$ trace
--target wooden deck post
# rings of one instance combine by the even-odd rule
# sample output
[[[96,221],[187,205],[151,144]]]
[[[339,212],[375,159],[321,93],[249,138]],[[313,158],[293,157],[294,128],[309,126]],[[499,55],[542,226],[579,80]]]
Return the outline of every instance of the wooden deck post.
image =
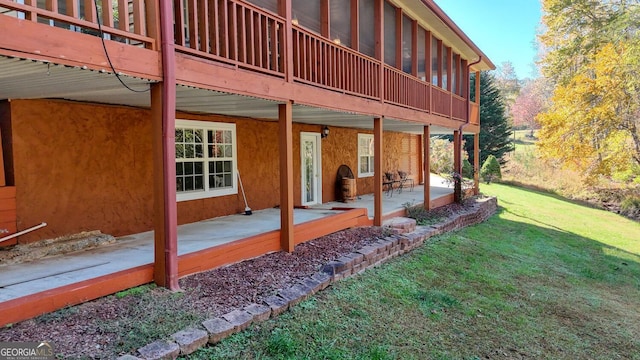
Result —
[[[480,160],[480,154],[479,133],[475,133],[477,134],[474,134],[474,162],[473,166],[474,172],[474,195],[478,195],[479,193],[479,182]]]
[[[424,167],[423,165],[424,191],[424,207],[427,211],[431,209],[430,191],[430,125],[424,126],[423,141],[423,151],[424,149],[423,161]]]
[[[175,160],[175,126],[176,104],[175,53],[173,42],[173,25],[171,4],[163,1],[160,8],[161,24],[163,81],[152,86],[151,96],[154,160],[154,255],[154,280],[157,285],[166,287],[171,290],[179,290],[178,277],[177,242],[177,214]]]
[[[283,104],[279,104],[279,112],[280,166],[280,203],[281,225],[281,247],[284,251],[293,252],[295,247],[294,238],[293,209],[294,211],[293,188],[293,150],[292,109],[292,102],[288,101]]]
[[[382,167],[383,159],[383,117],[374,118],[374,226],[382,226],[382,207],[383,177],[382,175],[383,171]]]
[[[454,172],[458,172],[459,173],[461,169],[461,131],[457,130],[454,130],[453,136],[454,140]]]

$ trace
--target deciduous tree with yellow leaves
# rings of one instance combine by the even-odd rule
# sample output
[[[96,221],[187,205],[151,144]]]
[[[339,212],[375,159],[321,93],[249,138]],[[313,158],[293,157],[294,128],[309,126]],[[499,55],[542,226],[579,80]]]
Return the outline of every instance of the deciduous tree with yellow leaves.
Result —
[[[556,84],[550,108],[538,117],[541,127],[539,146],[544,157],[560,160],[564,165],[581,171],[590,181],[600,175],[609,176],[626,172],[631,178],[640,176],[640,0],[543,0],[544,20],[547,30],[540,38],[548,51],[542,62],[543,73]]]

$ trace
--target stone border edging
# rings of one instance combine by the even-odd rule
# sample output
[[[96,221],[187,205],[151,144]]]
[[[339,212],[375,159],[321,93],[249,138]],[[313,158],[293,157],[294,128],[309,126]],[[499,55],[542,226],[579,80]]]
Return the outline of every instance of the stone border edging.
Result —
[[[159,340],[138,349],[141,358],[128,354],[117,358],[120,360],[154,360],[175,359],[181,355],[188,355],[209,343],[214,344],[231,335],[246,329],[253,323],[265,321],[271,317],[275,317],[333,283],[353,275],[361,273],[368,268],[375,267],[388,260],[408,252],[423,244],[425,240],[431,237],[485,221],[497,211],[497,199],[492,197],[479,199],[468,209],[449,216],[439,223],[431,226],[421,226],[411,233],[391,235],[324,265],[321,271],[278,293],[265,299],[263,304],[254,303],[215,318],[202,321],[202,328],[188,328],[171,335],[171,340]]]

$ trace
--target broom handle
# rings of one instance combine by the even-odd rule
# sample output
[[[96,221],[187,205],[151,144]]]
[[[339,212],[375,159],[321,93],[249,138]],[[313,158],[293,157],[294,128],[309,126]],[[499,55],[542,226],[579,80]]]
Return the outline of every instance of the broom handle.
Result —
[[[237,175],[239,180],[242,193],[245,204],[245,207],[248,207],[248,203],[247,202],[245,193],[243,185],[239,171],[237,171]]]

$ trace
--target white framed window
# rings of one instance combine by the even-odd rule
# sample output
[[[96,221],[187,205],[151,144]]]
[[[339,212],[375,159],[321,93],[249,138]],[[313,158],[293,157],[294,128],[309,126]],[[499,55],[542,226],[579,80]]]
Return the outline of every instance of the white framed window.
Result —
[[[358,177],[369,177],[374,175],[374,142],[373,135],[369,134],[358,134]]]
[[[184,120],[177,119],[175,129],[176,173],[176,182],[177,200],[182,201],[237,194],[237,179],[236,128],[235,124]]]

